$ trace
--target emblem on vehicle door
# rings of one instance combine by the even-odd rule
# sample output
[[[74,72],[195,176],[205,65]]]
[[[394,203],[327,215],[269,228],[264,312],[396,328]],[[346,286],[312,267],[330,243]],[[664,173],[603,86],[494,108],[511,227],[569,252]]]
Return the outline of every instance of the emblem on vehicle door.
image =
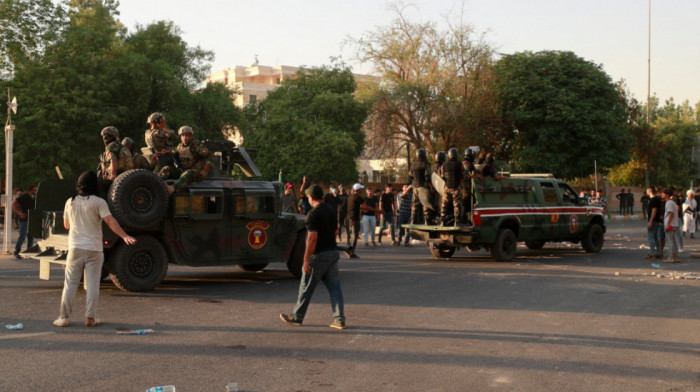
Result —
[[[246,225],[246,228],[249,229],[248,242],[250,246],[254,249],[260,249],[265,245],[266,241],[266,231],[270,226],[267,222],[263,221],[252,221]]]
[[[569,227],[571,233],[575,233],[577,231],[579,222],[578,218],[576,215],[572,215],[570,218]]]

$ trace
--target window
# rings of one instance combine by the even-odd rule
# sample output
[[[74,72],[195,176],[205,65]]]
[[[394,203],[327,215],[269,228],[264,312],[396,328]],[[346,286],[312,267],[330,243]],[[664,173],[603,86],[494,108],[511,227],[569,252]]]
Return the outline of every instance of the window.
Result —
[[[174,201],[174,215],[181,217],[188,217],[192,219],[219,219],[223,214],[223,192],[212,192],[210,191],[205,194],[191,192],[190,195],[176,195]]]
[[[578,198],[575,191],[567,184],[563,183],[559,183],[557,184],[562,197],[563,203],[568,204],[577,205]]]
[[[257,95],[249,95],[249,103],[255,103],[257,100]]]
[[[555,189],[553,184],[549,182],[541,182],[541,187],[543,194],[544,201],[546,205],[555,205],[559,203],[558,197]]]

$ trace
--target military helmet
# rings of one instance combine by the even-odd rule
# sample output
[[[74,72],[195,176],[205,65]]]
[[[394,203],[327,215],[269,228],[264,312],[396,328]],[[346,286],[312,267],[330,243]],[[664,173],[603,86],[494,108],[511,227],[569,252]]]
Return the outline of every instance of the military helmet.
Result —
[[[125,137],[122,141],[122,145],[127,146],[131,146],[135,145],[135,144],[132,138],[128,137]]]
[[[189,134],[189,135],[193,135],[193,129],[189,126],[181,126],[178,131],[178,135]]]
[[[153,123],[158,124],[164,119],[164,115],[162,113],[158,112],[153,112],[155,113],[150,114],[147,120],[148,125],[149,124]]]
[[[458,150],[455,148],[450,148],[448,151],[448,155],[449,159],[458,159]]]
[[[446,159],[446,155],[444,151],[440,151],[436,153],[435,158],[436,162],[440,163],[440,164],[444,163]]]
[[[421,160],[426,160],[427,158],[427,152],[426,150],[421,148],[416,151],[416,157]]]
[[[117,128],[113,126],[108,126],[104,128],[103,128],[101,132],[101,136],[104,137],[105,135],[109,135],[113,137],[115,139],[119,139],[119,134]]]

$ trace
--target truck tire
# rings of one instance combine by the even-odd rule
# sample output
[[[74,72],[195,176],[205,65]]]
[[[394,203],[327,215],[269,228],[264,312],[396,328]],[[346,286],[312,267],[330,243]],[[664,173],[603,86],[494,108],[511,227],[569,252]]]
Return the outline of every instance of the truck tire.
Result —
[[[455,252],[457,248],[450,246],[446,245],[442,245],[431,243],[429,247],[431,254],[436,258],[450,258]]]
[[[598,224],[594,223],[590,225],[588,230],[585,234],[581,241],[582,246],[586,252],[593,253],[597,253],[601,251],[603,246],[604,240],[604,235],[602,227]]]
[[[516,253],[517,243],[515,234],[511,229],[505,228],[500,228],[497,234],[495,242],[490,247],[492,257],[499,261],[511,261],[514,257]]]
[[[266,266],[267,267],[268,263],[260,263],[258,264],[252,264],[238,265],[238,267],[242,270],[250,272],[254,272],[263,270]]]
[[[294,247],[291,252],[290,257],[287,263],[288,271],[296,278],[301,278],[302,274],[303,260],[305,251],[306,241],[306,230],[301,230],[298,234]]]
[[[142,169],[135,169],[123,173],[117,177],[110,187],[108,195],[108,204],[113,215],[125,230],[139,230],[144,229],[161,220],[165,215],[168,204],[168,193],[164,183],[155,173]]]
[[[168,257],[164,248],[158,240],[151,236],[142,235],[136,237],[137,243],[133,245],[122,243],[112,250],[107,261],[111,279],[118,288],[127,291],[150,291],[159,285],[165,278],[168,266]]]
[[[525,244],[527,248],[533,250],[537,250],[542,249],[546,242],[541,240],[533,240],[531,241],[525,241]]]

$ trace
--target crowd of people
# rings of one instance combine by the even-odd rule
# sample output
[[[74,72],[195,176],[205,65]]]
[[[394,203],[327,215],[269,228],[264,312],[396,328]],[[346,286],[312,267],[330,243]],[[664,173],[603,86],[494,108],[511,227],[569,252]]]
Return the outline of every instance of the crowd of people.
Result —
[[[685,238],[694,239],[694,234],[699,222],[697,208],[700,196],[700,192],[696,192],[692,190],[687,190],[684,196],[683,191],[677,191],[672,188],[666,188],[657,193],[657,189],[653,186],[646,189],[646,195],[649,200],[644,214],[646,222],[650,253],[644,257],[648,259],[663,259],[664,262],[675,263],[680,261],[680,255],[683,251],[683,243]],[[664,259],[664,249],[667,239],[670,245],[670,253],[668,258]]]

